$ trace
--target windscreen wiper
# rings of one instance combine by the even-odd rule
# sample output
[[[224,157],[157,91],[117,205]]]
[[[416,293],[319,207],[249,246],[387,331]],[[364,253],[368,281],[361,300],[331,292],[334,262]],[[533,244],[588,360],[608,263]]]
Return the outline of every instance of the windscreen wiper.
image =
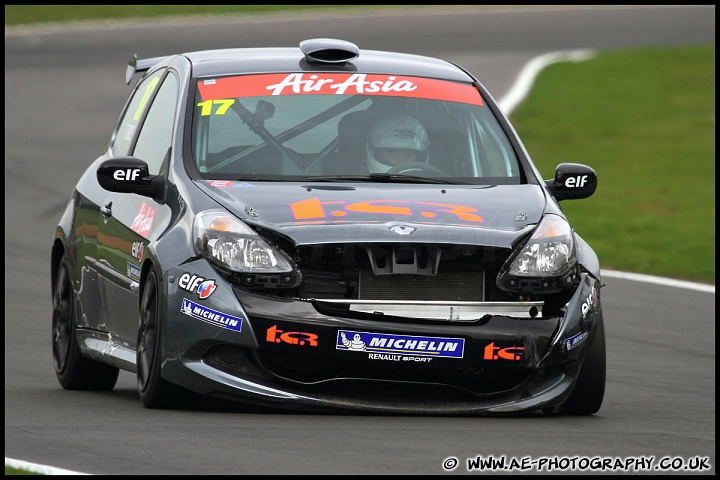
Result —
[[[430,178],[421,176],[393,173],[370,173],[369,175],[371,179],[378,181],[390,183],[392,182],[407,183],[421,183],[444,184],[467,184],[464,182],[453,181],[440,178]]]
[[[467,184],[464,182],[452,181],[445,179],[432,178],[401,174],[371,173],[368,175],[333,175],[311,176],[302,176],[302,180],[315,181],[339,182],[346,181],[380,182],[387,183],[397,182],[400,183],[419,183],[442,184]]]

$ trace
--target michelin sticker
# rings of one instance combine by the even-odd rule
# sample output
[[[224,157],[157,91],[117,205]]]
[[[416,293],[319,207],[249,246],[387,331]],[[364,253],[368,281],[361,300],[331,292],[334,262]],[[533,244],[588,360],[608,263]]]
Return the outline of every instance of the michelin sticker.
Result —
[[[181,313],[193,317],[210,324],[223,328],[239,332],[241,331],[243,319],[221,312],[208,308],[184,298],[181,308]]]
[[[565,340],[565,344],[568,351],[569,350],[573,349],[579,345],[585,338],[587,336],[587,332],[581,332]]]
[[[140,267],[130,262],[127,262],[127,270],[128,276],[135,280],[139,280],[140,278]]]
[[[461,338],[428,337],[339,330],[335,349],[339,350],[365,352],[369,354],[368,359],[377,360],[428,362],[433,358],[463,358],[465,340]]]

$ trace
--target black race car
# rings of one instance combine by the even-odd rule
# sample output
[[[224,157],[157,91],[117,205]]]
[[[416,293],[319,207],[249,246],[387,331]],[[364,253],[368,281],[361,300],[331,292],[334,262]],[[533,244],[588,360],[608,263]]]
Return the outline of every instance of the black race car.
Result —
[[[588,197],[597,189],[594,169],[575,163],[558,164],[554,180],[542,180],[516,133],[483,85],[463,68],[443,60],[407,54],[365,50],[348,41],[322,38],[303,41],[298,48],[245,48],[195,52],[140,60],[134,54],[127,65],[126,82],[139,78],[112,133],[106,152],[92,163],[77,184],[55,231],[51,252],[53,314],[52,351],[57,378],[64,389],[112,390],[120,369],[136,373],[140,400],[149,408],[190,408],[207,395],[258,405],[329,412],[364,412],[410,414],[512,414],[535,411],[588,415],[598,412],[604,397],[606,360],[599,260],[589,245],[571,229],[558,201]]]

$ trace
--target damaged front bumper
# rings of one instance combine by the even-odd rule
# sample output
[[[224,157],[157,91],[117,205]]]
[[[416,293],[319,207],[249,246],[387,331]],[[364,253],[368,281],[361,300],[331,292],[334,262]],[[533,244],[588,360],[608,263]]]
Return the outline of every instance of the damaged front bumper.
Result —
[[[341,300],[301,300],[248,292],[216,278],[217,291],[203,301],[177,286],[181,271],[171,271],[165,278],[168,314],[163,337],[163,378],[198,393],[275,407],[321,411],[354,411],[420,414],[504,414],[549,409],[560,406],[572,394],[584,353],[602,316],[599,306],[599,281],[583,273],[576,291],[557,315],[543,316],[543,302],[413,302]],[[191,269],[204,279],[218,276],[206,262],[197,260]]]

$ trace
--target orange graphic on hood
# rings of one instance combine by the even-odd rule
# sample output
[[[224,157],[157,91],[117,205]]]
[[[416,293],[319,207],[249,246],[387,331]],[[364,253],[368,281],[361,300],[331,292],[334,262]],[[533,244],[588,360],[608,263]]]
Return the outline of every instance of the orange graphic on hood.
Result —
[[[336,217],[346,216],[351,212],[381,215],[393,215],[412,216],[417,215],[427,218],[434,218],[442,214],[454,215],[458,220],[479,223],[485,222],[482,216],[476,215],[478,209],[471,207],[451,204],[428,202],[393,200],[375,200],[350,203],[343,201],[337,201],[321,202],[317,196],[310,199],[294,202],[289,205],[295,220],[325,219],[329,216]]]

